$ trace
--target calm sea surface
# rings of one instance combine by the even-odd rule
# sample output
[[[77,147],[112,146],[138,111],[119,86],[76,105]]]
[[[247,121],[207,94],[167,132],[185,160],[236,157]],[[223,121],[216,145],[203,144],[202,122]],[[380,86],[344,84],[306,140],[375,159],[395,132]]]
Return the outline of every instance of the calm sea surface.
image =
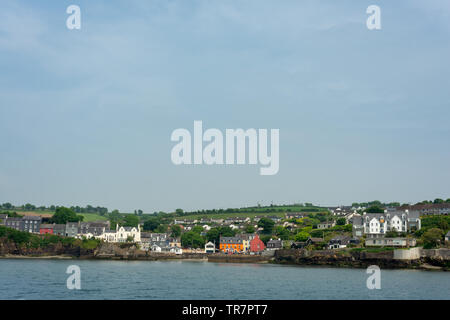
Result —
[[[23,259],[0,259],[0,299],[450,299],[450,273],[408,270],[381,270],[381,290],[368,290],[365,283],[369,276],[364,269],[350,269],[250,264],[213,263],[193,261],[158,261],[154,262],[144,261],[98,261]],[[69,290],[66,285],[67,277],[66,270],[69,265],[78,265],[81,270],[81,290]]]

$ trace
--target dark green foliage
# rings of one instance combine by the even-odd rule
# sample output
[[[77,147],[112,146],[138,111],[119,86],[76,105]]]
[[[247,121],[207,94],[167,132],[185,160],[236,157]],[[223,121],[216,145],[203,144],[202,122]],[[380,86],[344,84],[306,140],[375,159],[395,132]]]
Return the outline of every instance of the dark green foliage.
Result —
[[[319,238],[323,237],[324,233],[324,231],[320,229],[314,229],[310,231],[311,238],[312,237]]]
[[[31,234],[27,232],[23,232],[12,229],[11,228],[8,232],[7,236],[8,240],[17,244],[23,244],[29,242],[31,238]]]
[[[227,237],[231,237],[236,235],[235,231],[229,227],[223,226],[225,227],[219,227],[213,228],[208,231],[206,235],[207,241],[215,242],[217,246],[218,245],[220,240],[220,236]]]
[[[272,219],[264,217],[258,221],[258,227],[263,228],[263,229],[262,233],[267,234],[272,234],[273,228],[275,224],[275,223]]]
[[[84,216],[78,215],[72,210],[68,208],[64,207],[58,207],[56,210],[54,215],[49,219],[50,223],[62,224],[66,224],[68,222],[75,222],[82,221]]]
[[[266,243],[273,237],[270,235],[262,235],[260,236],[261,242],[262,240],[264,244],[268,244]]]
[[[290,231],[285,228],[281,226],[276,226],[274,230],[275,235],[282,240],[289,240],[290,236]]]
[[[124,223],[123,225],[127,227],[137,227],[139,223],[139,217],[135,215],[130,214],[126,214],[124,219]]]
[[[247,233],[255,233],[255,231],[256,231],[254,226],[252,225],[247,225],[244,230],[246,234]]]
[[[204,247],[205,243],[205,240],[200,234],[193,231],[190,231],[183,234],[182,233],[181,239],[181,243],[183,247],[200,248]]]
[[[144,223],[143,227],[144,231],[153,231],[160,225],[161,221],[160,219],[156,218],[151,218],[144,222]]]
[[[178,225],[173,225],[171,228],[172,233],[171,234],[172,237],[176,237],[177,238],[181,236],[181,227]]]
[[[437,228],[431,228],[423,233],[421,239],[423,243],[423,247],[426,249],[435,248],[439,246],[442,241],[444,236],[444,232],[441,229]]]
[[[201,234],[203,231],[203,227],[201,226],[195,226],[192,228],[192,232],[194,232],[198,234]]]
[[[436,216],[425,216],[421,217],[421,223],[422,229],[437,228],[441,229],[446,232],[449,230],[450,226],[450,216],[438,215],[434,215]]]
[[[370,207],[365,210],[368,213],[384,213],[384,209],[381,207],[377,205],[375,205]]]

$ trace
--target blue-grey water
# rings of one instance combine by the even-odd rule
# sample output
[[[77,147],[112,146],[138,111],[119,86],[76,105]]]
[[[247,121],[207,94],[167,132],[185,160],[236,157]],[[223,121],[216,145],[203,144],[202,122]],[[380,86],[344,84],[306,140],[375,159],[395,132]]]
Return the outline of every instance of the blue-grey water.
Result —
[[[450,299],[450,272],[444,272],[407,270],[381,270],[381,289],[369,290],[366,285],[368,275],[365,269],[354,269],[290,266],[262,264],[238,264],[191,261],[106,261],[23,259],[0,259],[0,299]],[[69,290],[66,283],[69,276],[66,272],[69,265],[79,265],[81,272],[81,290]]]

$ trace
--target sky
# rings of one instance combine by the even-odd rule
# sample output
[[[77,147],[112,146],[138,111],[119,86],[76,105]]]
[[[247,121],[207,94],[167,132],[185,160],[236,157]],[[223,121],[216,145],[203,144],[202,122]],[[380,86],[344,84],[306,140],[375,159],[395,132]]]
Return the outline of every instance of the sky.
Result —
[[[235,207],[310,202],[321,205],[342,205],[373,200],[409,202],[438,198],[450,198],[450,3],[445,0],[362,1],[176,0],[17,1],[1,0],[0,8],[0,201],[16,204],[102,206],[128,213],[140,208],[145,212]],[[193,132],[194,120],[202,120],[204,128],[230,129],[247,128],[280,129],[279,173],[271,176],[259,175],[259,165],[173,165],[170,153],[175,144],[169,139],[174,129],[185,128]],[[68,30],[66,8],[73,3],[81,8],[81,30]],[[381,30],[368,30],[366,8],[374,4],[381,8]]]

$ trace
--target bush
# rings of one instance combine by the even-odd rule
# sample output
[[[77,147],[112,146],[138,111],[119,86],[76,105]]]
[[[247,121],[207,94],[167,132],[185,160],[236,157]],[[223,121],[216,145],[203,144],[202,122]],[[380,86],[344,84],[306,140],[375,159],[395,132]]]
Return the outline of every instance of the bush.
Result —
[[[80,247],[84,249],[93,249],[97,248],[101,241],[96,239],[83,239],[81,242],[81,243]]]
[[[296,235],[295,240],[296,241],[302,242],[307,240],[310,236],[310,234],[306,232],[302,231],[300,232]]]
[[[429,249],[438,247],[440,245],[442,238],[443,240],[444,233],[441,229],[437,228],[432,228],[428,230],[422,235],[421,240],[425,249]]]
[[[23,232],[12,229],[10,229],[8,233],[8,240],[9,240],[17,244],[21,244],[29,242],[31,237],[31,234],[27,232]]]

